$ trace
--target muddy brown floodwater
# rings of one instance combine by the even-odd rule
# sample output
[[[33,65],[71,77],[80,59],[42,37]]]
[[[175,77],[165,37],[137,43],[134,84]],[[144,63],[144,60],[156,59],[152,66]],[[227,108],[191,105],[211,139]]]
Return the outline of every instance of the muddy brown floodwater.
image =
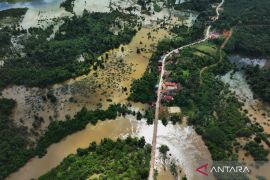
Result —
[[[18,126],[27,126],[29,132],[32,127],[34,117],[42,117],[45,121],[35,130],[41,134],[45,130],[51,121],[56,120],[64,120],[67,115],[73,116],[85,106],[89,109],[103,108],[107,108],[110,103],[125,103],[130,91],[132,81],[141,77],[146,69],[150,58],[158,42],[162,39],[168,36],[168,32],[162,29],[153,32],[154,28],[144,28],[140,29],[129,44],[107,52],[109,56],[105,63],[105,68],[95,71],[91,70],[90,74],[73,79],[67,81],[61,84],[57,84],[51,87],[45,89],[35,88],[27,88],[23,86],[14,86],[4,89],[2,93],[2,97],[13,99],[17,101],[17,105],[14,111],[13,118]],[[48,92],[52,92],[57,98],[57,102],[55,105],[49,101],[44,101],[43,97],[47,95]],[[137,52],[137,48],[143,49],[139,55]],[[151,33],[151,37],[149,39],[147,33]],[[120,50],[124,47],[124,53]],[[139,107],[146,108],[142,105],[139,105]],[[105,58],[106,53],[102,56]],[[126,87],[126,91],[122,90]]]
[[[84,129],[76,133],[71,134],[59,142],[52,145],[47,149],[47,153],[43,158],[34,157],[26,164],[16,172],[10,175],[6,180],[28,180],[33,178],[37,178],[50,170],[60,164],[61,161],[70,154],[76,153],[77,148],[87,148],[92,141],[96,141],[98,143],[105,138],[117,139],[118,137],[123,138],[129,135],[137,137],[141,137],[144,136],[147,143],[151,143],[153,132],[153,125],[147,125],[145,118],[139,121],[134,117],[129,115],[125,117],[119,117],[115,120],[109,120],[97,123],[95,126],[89,125]],[[160,168],[159,169],[158,179],[165,179],[172,180],[174,179],[169,170],[169,165],[171,161],[175,162],[178,168],[182,169],[181,178],[185,174],[191,179],[196,179],[196,173],[193,168],[197,167],[197,163],[201,163],[202,159],[204,163],[212,160],[210,154],[202,139],[195,132],[192,127],[184,125],[176,125],[168,124],[165,128],[160,121],[157,142],[159,143],[158,147],[162,144],[168,145],[170,149],[169,153],[170,155],[166,161],[168,163],[166,172]],[[162,167],[161,161],[157,160],[157,167]]]
[[[37,178],[56,166],[60,164],[63,159],[70,154],[74,154],[78,148],[85,148],[89,146],[90,142],[94,141],[99,142],[103,139],[106,138],[116,139],[127,134],[131,134],[133,126],[131,121],[124,118],[118,118],[114,120],[102,122],[98,122],[95,126],[89,125],[83,130],[68,136],[64,139],[58,143],[52,145],[47,149],[47,153],[44,157],[40,158],[36,157],[31,159],[29,162],[16,172],[10,175],[7,179],[10,180],[29,180],[33,178]]]

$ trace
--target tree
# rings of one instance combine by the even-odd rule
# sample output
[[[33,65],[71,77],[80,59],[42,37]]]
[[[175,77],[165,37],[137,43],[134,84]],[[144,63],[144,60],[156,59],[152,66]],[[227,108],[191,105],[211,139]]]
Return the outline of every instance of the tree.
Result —
[[[174,125],[178,122],[179,122],[180,118],[178,115],[175,115],[170,118],[170,119]]]
[[[140,111],[138,111],[137,114],[136,118],[137,120],[141,120],[142,119],[142,115]]]
[[[141,137],[138,142],[139,147],[143,148],[144,147],[146,142],[144,137]]]
[[[166,145],[161,145],[159,148],[159,152],[164,156],[166,157],[167,155],[168,150],[169,152],[169,147]]]
[[[163,162],[165,166],[165,160],[167,157],[167,152],[169,151],[169,147],[165,145],[161,145],[159,148],[159,152],[161,153]]]
[[[162,124],[165,126],[167,126],[168,122],[166,118],[164,116],[162,119]]]
[[[173,176],[176,177],[177,177],[178,173],[177,172],[177,167],[175,163],[171,163],[170,168],[170,170]]]

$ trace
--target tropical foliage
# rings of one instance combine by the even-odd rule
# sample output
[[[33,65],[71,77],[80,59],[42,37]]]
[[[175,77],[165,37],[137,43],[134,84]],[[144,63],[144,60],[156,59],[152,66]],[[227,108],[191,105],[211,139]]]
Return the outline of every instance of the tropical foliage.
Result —
[[[129,137],[124,140],[118,139],[115,142],[109,139],[105,139],[98,145],[93,141],[87,149],[78,149],[76,155],[69,155],[60,165],[39,178],[41,180],[50,180],[52,179],[57,180],[61,180],[88,179],[86,178],[95,179],[127,179],[142,180],[148,178],[151,147],[150,145],[145,145],[145,141],[144,138],[138,139],[134,139]]]

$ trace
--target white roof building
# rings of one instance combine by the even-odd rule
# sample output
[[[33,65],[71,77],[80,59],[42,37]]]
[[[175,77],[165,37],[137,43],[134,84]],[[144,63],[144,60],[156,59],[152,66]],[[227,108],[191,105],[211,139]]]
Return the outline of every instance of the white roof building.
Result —
[[[172,107],[168,107],[168,113],[171,114],[181,114],[181,108],[176,106]]]

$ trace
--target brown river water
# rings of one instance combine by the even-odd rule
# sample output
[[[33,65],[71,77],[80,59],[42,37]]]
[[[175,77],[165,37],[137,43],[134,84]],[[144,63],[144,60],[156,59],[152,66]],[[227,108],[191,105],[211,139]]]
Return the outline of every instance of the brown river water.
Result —
[[[128,136],[129,135],[139,137],[144,136],[147,143],[151,143],[152,139],[153,129],[152,125],[147,125],[145,120],[138,121],[132,116],[128,116],[124,117],[120,117],[115,120],[111,120],[100,122],[95,126],[89,125],[83,130],[68,136],[59,142],[50,146],[47,150],[47,154],[41,158],[36,157],[31,159],[30,161],[16,172],[10,175],[7,179],[10,180],[27,180],[37,178],[50,170],[60,164],[63,159],[70,154],[75,153],[78,148],[85,148],[89,146],[90,142],[94,141],[99,142],[104,138],[110,138],[115,139]],[[180,169],[180,166],[182,170],[181,177],[185,174],[192,179],[195,179],[196,175],[194,170],[201,162],[211,162],[210,154],[202,139],[195,132],[192,128],[185,125],[167,125],[166,127],[159,123],[159,129],[157,139],[158,148],[162,144],[166,144],[170,149],[169,153],[170,155],[165,163],[168,165],[173,161]],[[168,170],[165,171],[162,169],[163,165],[160,161],[159,155],[157,153],[156,162],[156,166],[160,172],[158,179],[172,179],[172,176]]]
[[[70,154],[76,153],[77,148],[85,148],[89,146],[90,142],[94,141],[99,142],[104,138],[110,138],[115,139],[123,135],[128,134],[132,132],[132,127],[131,122],[123,118],[119,118],[111,121],[102,122],[98,122],[96,126],[88,125],[84,130],[80,131],[68,136],[64,139],[58,143],[52,145],[47,149],[47,153],[44,157],[40,158],[36,157],[32,159],[24,166],[16,172],[6,179],[13,180],[28,180],[33,178],[37,178],[58,165],[64,158]]]

